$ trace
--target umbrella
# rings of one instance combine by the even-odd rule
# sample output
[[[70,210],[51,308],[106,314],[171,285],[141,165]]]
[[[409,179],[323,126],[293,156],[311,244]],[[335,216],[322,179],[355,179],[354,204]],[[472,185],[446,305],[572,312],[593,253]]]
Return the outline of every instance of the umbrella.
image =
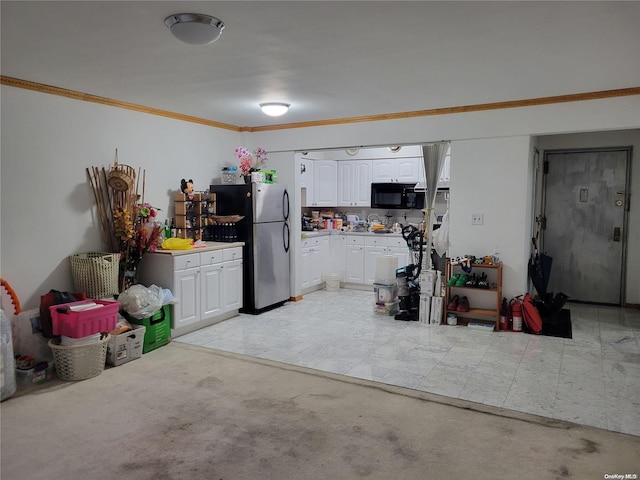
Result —
[[[552,257],[543,253],[542,254],[538,252],[535,238],[532,239],[535,251],[529,260],[528,269],[529,276],[532,282],[534,287],[543,301],[546,301],[547,294],[546,292],[550,275],[552,263]]]

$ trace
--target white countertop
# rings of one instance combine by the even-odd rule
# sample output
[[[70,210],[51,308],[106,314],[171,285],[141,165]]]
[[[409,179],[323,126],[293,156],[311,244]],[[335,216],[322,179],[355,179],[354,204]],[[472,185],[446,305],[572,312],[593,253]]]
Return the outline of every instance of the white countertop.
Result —
[[[401,233],[375,233],[366,231],[362,232],[352,231],[330,230],[320,230],[316,231],[302,231],[301,233],[303,238],[332,235],[353,235],[391,237],[402,237]]]
[[[240,247],[244,246],[244,242],[202,242],[207,246],[201,247],[193,248],[185,250],[179,250],[157,249],[154,253],[161,254],[165,254],[174,256],[194,253],[210,251],[236,247]]]

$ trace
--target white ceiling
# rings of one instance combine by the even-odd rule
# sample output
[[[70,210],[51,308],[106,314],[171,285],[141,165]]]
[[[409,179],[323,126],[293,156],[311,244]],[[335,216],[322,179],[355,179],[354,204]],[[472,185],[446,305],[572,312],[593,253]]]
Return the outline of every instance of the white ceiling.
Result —
[[[375,115],[633,87],[640,87],[640,2],[544,2],[256,1],[118,1],[1,1],[1,71],[3,75],[238,126],[257,126]],[[227,26],[218,42],[207,46],[188,46],[175,39],[163,23],[167,15],[185,12],[205,13],[220,18]],[[274,120],[261,114],[257,104],[266,101],[284,101],[292,104],[289,114]]]

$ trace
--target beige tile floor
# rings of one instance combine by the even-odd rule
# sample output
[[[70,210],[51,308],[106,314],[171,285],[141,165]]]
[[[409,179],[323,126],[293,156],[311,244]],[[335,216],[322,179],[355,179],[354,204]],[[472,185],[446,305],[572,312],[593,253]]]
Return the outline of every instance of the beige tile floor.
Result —
[[[480,403],[640,436],[640,310],[567,303],[572,315],[573,339],[567,339],[508,332],[480,332],[461,327],[425,325],[417,322],[406,322],[373,313],[373,292],[341,289],[337,292],[317,291],[305,296],[301,302],[288,302],[282,307],[256,316],[243,314],[213,326],[179,337],[175,341],[243,354],[419,390]]]

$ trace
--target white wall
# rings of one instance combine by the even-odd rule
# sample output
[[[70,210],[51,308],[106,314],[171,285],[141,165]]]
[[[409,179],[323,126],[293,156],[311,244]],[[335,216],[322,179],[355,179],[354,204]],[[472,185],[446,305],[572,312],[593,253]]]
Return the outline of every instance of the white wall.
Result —
[[[529,172],[530,136],[454,141],[451,146],[450,215],[450,257],[456,257],[468,254],[478,256],[491,255],[496,249],[503,264],[503,295],[508,299],[525,292],[527,288],[526,270],[530,252],[531,197],[529,187]],[[484,225],[471,225],[471,217],[474,212],[484,215]]]
[[[172,214],[172,193],[180,190],[180,178],[193,178],[196,186],[207,189],[224,164],[237,164],[233,151],[238,144],[238,133],[80,101],[2,86],[1,200],[1,223],[0,262],[1,275],[15,288],[24,309],[39,306],[39,296],[51,289],[72,290],[71,275],[67,257],[76,252],[103,250],[93,194],[85,170],[88,166],[109,167],[113,162],[117,147],[121,163],[146,169],[145,200],[162,209],[161,217]]]
[[[101,244],[93,197],[85,172],[86,167],[111,165],[117,147],[121,162],[147,169],[146,199],[169,213],[171,194],[178,189],[182,177],[193,177],[197,187],[206,188],[224,165],[238,164],[233,152],[238,145],[265,147],[269,152],[288,151],[272,158],[281,176],[298,191],[294,151],[351,146],[414,144],[440,140],[454,140],[460,155],[458,170],[465,164],[490,178],[493,165],[498,165],[501,182],[513,182],[509,190],[514,195],[499,207],[512,222],[493,231],[486,229],[482,246],[501,246],[505,229],[513,236],[515,243],[503,248],[503,259],[508,265],[509,289],[519,293],[527,281],[526,264],[529,254],[530,223],[512,219],[518,215],[526,216],[530,193],[527,165],[530,160],[529,136],[566,132],[640,128],[640,96],[463,114],[252,133],[238,133],[10,87],[1,86],[2,104],[0,274],[13,285],[26,309],[39,305],[39,296],[51,288],[72,289],[67,256],[73,253],[99,249]],[[451,221],[452,232],[463,232],[469,225],[464,213],[469,207],[459,204],[451,209],[462,213]],[[451,249],[462,254],[466,246],[455,239]],[[493,150],[502,146],[506,154],[496,159]],[[492,194],[487,197],[487,211],[497,200]],[[485,211],[485,222],[494,220],[494,213]],[[626,300],[640,304],[640,296]],[[637,230],[640,220],[631,218]]]

